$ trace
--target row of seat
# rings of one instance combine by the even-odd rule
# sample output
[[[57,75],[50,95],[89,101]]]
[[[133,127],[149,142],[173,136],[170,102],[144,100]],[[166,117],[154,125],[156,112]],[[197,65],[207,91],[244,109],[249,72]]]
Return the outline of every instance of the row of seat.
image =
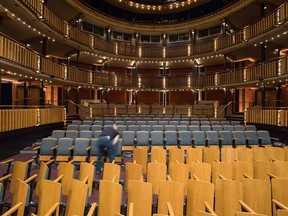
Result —
[[[88,126],[97,125],[111,125],[115,123],[115,124],[120,125],[176,125],[174,126],[181,125],[187,125],[185,126],[194,125],[240,125],[240,121],[226,121],[228,120],[220,121],[206,121],[208,120],[202,121],[190,121],[180,120],[182,121],[176,120],[155,120],[157,119],[149,120],[129,120],[125,119],[127,120],[106,120],[102,121],[102,120],[89,121],[85,120],[85,121],[74,120],[72,121],[72,125],[79,125],[77,126],[86,125],[90,125]]]
[[[98,210],[93,202],[92,207],[97,211],[99,216],[124,214],[130,216],[146,216],[155,213],[159,215],[192,216],[200,212],[214,213],[203,215],[225,216],[238,215],[239,211],[244,211],[241,205],[247,206],[254,211],[243,215],[278,215],[279,209],[287,213],[288,180],[287,175],[287,162],[270,162],[256,161],[249,163],[239,161],[231,163],[214,162],[212,166],[204,163],[194,162],[188,165],[178,162],[171,162],[168,170],[166,164],[153,162],[147,164],[147,177],[145,182],[142,165],[137,164],[137,158],[132,162],[127,162],[125,166],[124,181],[124,189],[119,183],[121,176],[121,168],[118,164],[104,163],[103,177],[100,181],[98,192]],[[88,196],[93,195],[93,191],[94,167],[93,163],[80,163],[79,179],[74,179],[75,172],[73,163],[58,163],[56,181],[51,181],[47,175],[40,175],[40,173],[47,173],[47,165],[41,163],[34,195],[39,196],[38,210],[37,215],[45,215],[54,206],[55,216],[59,214],[62,195],[67,195],[66,210],[66,215],[84,215],[84,209],[87,205]],[[25,181],[32,178],[27,174],[26,162],[15,162],[11,176],[14,181],[12,192],[18,202],[12,204],[12,209],[19,202],[25,203],[17,207],[22,210],[18,215],[24,215],[24,207],[29,205],[29,189],[21,194],[19,190],[20,186],[19,181]],[[214,184],[205,178],[207,173],[217,176]],[[271,178],[258,178],[253,174],[260,172],[267,176],[270,174]],[[123,201],[127,199],[127,208],[125,212],[125,207]],[[273,166],[272,170],[266,169],[271,165]],[[94,195],[91,201],[97,201]],[[16,169],[22,172],[16,174]],[[278,174],[284,174],[281,178]],[[32,193],[34,188],[30,187]],[[58,179],[62,179],[61,184]],[[127,196],[122,192],[127,192]]]
[[[34,148],[34,150],[38,150],[37,154],[37,158],[41,161],[47,161],[53,159],[57,161],[68,161],[72,160],[77,161],[93,161],[97,160],[98,152],[98,139],[96,138],[58,138],[49,137],[43,139],[41,145]],[[120,142],[118,145],[115,145],[115,156],[122,157],[122,146]]]
[[[268,131],[260,130],[262,131],[231,131],[191,131],[178,131],[180,132],[172,131],[164,131],[164,133],[161,131],[136,131],[123,131],[122,138],[119,142],[122,142],[122,146],[161,146],[165,147],[170,146],[196,146],[200,145],[205,146],[217,145],[221,146],[226,145],[234,146],[235,147],[239,145],[261,145],[272,144],[272,140]]]
[[[238,131],[245,131],[250,130],[257,131],[257,129],[255,125],[246,125],[248,126],[240,125],[234,125],[236,126],[230,125],[211,125],[213,126],[207,125],[200,125],[202,126],[196,125],[168,125],[170,124],[163,125],[159,125],[155,124],[157,125],[118,125],[117,124],[119,133],[121,133],[126,130],[135,131],[143,130],[148,131],[165,131],[169,130],[178,131],[207,131],[212,130],[219,131],[224,130],[233,131],[237,130]],[[80,131],[87,130],[95,131],[102,130],[106,127],[111,127],[111,125],[91,125],[93,126],[85,125],[68,125],[66,130],[76,130]]]

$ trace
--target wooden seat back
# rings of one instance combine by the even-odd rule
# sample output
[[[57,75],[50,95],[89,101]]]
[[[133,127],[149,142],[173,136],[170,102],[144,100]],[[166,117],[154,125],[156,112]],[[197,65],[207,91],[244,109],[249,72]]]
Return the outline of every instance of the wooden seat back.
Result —
[[[40,191],[41,180],[47,179],[48,177],[49,167],[43,162],[41,162],[38,174],[37,181],[35,188],[35,193],[38,197],[40,195],[39,191]]]
[[[143,181],[130,180],[128,188],[128,211],[126,212],[130,212],[130,203],[133,203],[133,215],[142,216],[151,215],[152,209],[152,185],[151,183],[141,182]]]
[[[215,184],[217,179],[219,179],[219,175],[221,175],[225,177],[227,179],[233,179],[233,168],[232,163],[228,162],[213,162],[212,165],[212,183]]]
[[[212,208],[213,210],[214,204],[214,186],[212,183],[205,181],[198,180],[194,180],[190,179],[187,184],[187,206],[186,215],[188,216],[192,216],[197,215],[198,210],[199,211],[205,211],[205,207],[204,202],[206,201]]]
[[[147,176],[147,182],[151,183],[153,186],[153,194],[159,194],[159,186],[161,181],[166,180],[167,172],[167,167],[165,163],[160,163],[150,162],[152,163],[148,163]]]
[[[159,163],[165,163],[166,165],[166,150],[162,148],[152,148],[151,151],[151,162],[153,162],[157,161]]]
[[[288,161],[274,161],[273,164],[273,174],[278,177],[280,178],[287,179],[288,179]]]
[[[28,164],[25,162],[17,161],[16,160],[13,168],[11,180],[9,188],[9,190],[12,194],[14,191],[16,180],[17,179],[24,181],[27,176],[28,168]]]
[[[141,181],[143,178],[143,167],[140,165],[133,162],[126,162],[125,170],[124,185],[124,191],[127,192],[128,192],[128,187],[130,179],[131,180],[136,180]]]
[[[172,181],[161,181],[160,183],[158,199],[158,212],[156,213],[161,214],[168,215],[168,212],[167,203],[170,202],[172,206],[175,216],[183,216],[184,195],[184,184],[178,182]]]
[[[244,175],[248,176],[252,178],[253,178],[253,166],[252,162],[241,161],[237,161],[232,163],[233,173],[233,179],[237,181],[240,181],[246,177]]]
[[[202,162],[203,160],[203,149],[201,147],[193,148],[191,147],[186,149],[186,164],[190,164],[189,163],[197,161]]]
[[[185,190],[185,195],[187,192],[187,184],[189,177],[188,165],[183,163],[177,162],[170,162],[169,165],[169,175],[173,181],[180,182],[178,183],[183,183]]]
[[[173,147],[169,148],[169,163],[177,161],[180,163],[184,163],[184,150],[182,147],[181,149],[177,147]]]
[[[238,148],[234,148],[231,146],[226,146],[222,148],[221,149],[221,162],[233,162],[234,160],[238,160]]]
[[[91,163],[82,162],[80,163],[79,180],[82,181],[88,176],[89,176],[87,184],[89,188],[88,196],[90,197],[92,194],[93,187],[93,183],[95,172],[95,166]]]
[[[70,187],[71,182],[74,176],[74,165],[70,163],[64,162],[59,162],[58,169],[58,174],[57,178],[58,177],[62,175],[63,175],[62,182],[61,180],[62,190],[62,194],[64,195],[68,195]]]
[[[238,157],[237,157],[239,161],[243,161],[252,162],[253,160],[253,150],[249,148],[244,147],[246,146],[241,147],[242,146],[238,147],[237,148]]]
[[[268,161],[253,161],[253,178],[256,179],[265,180],[270,181],[270,177],[269,177],[268,173],[273,173],[273,163]]]
[[[197,176],[199,180],[205,181],[207,182],[211,182],[211,164],[198,162],[190,162],[188,165],[189,173],[190,171],[190,176],[194,176],[193,175]]]
[[[271,180],[272,190],[272,199],[277,201],[284,205],[287,209],[286,210],[288,214],[288,199],[287,200],[288,194],[288,179],[274,178]],[[276,206],[277,205],[273,204],[273,216],[279,216],[278,212],[277,211]],[[280,214],[285,214],[283,208]]]
[[[148,153],[147,149],[141,148],[134,148],[133,151],[133,161],[137,161],[135,162],[143,167],[143,173],[146,174],[147,172],[147,167]]]
[[[104,166],[103,176],[103,180],[107,180],[112,181],[115,176],[116,176],[115,182],[119,182],[120,178],[120,176],[121,166],[117,164],[111,163],[105,163]]]
[[[115,212],[117,212],[117,213],[121,211],[122,191],[122,186],[118,183],[106,180],[101,180],[100,182],[99,189],[98,208],[98,216],[114,216]]]
[[[212,164],[215,160],[220,161],[220,152],[219,147],[216,147],[212,146],[214,147],[209,147],[208,149],[208,147],[203,149],[203,162],[206,163]]]

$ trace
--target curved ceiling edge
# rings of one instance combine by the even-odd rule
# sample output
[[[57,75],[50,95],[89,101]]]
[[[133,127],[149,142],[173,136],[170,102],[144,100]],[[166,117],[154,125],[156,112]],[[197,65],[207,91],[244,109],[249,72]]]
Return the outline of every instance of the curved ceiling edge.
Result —
[[[241,0],[233,4],[222,10],[210,15],[198,19],[183,23],[178,24],[164,25],[154,25],[136,24],[131,22],[119,21],[114,18],[108,17],[90,8],[77,0],[65,0],[66,2],[79,11],[95,20],[95,22],[99,22],[99,21],[112,28],[119,29],[124,29],[131,32],[147,32],[151,33],[151,32],[155,33],[172,32],[190,29],[194,29],[202,25],[208,24],[215,22],[220,21],[226,17],[226,16],[230,15],[254,2],[256,0]]]

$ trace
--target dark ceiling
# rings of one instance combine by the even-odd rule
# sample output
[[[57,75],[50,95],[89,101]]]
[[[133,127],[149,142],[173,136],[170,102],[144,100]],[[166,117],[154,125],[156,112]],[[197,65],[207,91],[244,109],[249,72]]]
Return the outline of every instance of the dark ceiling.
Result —
[[[173,24],[181,22],[186,22],[193,19],[205,16],[223,8],[232,3],[236,0],[214,0],[201,4],[197,7],[189,8],[183,11],[178,11],[170,10],[169,13],[161,14],[158,13],[156,14],[152,12],[143,13],[143,10],[139,9],[138,11],[136,9],[132,11],[119,6],[119,4],[113,3],[110,1],[101,1],[100,5],[98,1],[92,0],[79,0],[81,1],[95,10],[111,17],[130,22],[144,24]],[[171,0],[134,0],[133,2],[145,3],[154,4],[171,4],[177,1]]]

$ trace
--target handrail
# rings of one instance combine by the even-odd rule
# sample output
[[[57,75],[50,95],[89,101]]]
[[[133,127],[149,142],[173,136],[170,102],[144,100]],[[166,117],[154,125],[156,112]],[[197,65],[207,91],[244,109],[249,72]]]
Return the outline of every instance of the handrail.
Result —
[[[71,100],[70,99],[66,100],[79,108],[87,114],[89,114],[89,112],[88,112],[82,107],[78,104],[77,104]]]
[[[233,101],[228,102],[225,106],[224,104],[223,107],[221,111],[220,111],[218,115],[222,114],[223,110],[224,112],[225,110],[229,105],[233,103]]]

